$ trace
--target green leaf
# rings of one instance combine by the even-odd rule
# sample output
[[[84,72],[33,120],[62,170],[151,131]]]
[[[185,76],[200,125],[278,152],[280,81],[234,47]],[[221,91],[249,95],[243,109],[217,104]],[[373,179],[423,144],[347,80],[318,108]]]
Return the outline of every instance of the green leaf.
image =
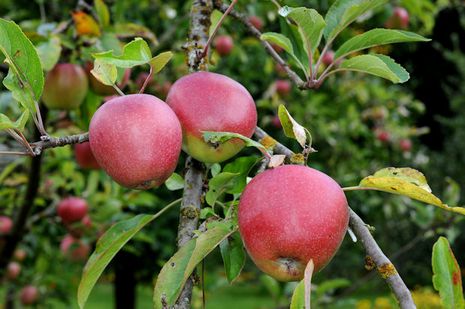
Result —
[[[241,193],[245,187],[247,182],[247,177],[251,170],[257,163],[261,161],[261,159],[255,156],[250,156],[246,157],[240,157],[236,159],[232,162],[226,164],[223,170],[225,172],[236,173],[240,174],[236,177],[232,187],[227,189],[225,193],[236,194]]]
[[[348,40],[343,44],[339,48],[335,53],[335,59],[346,56],[351,53],[376,46],[381,45],[396,43],[407,42],[426,42],[431,40],[426,38],[422,36],[415,33],[400,30],[388,29],[374,29],[356,36]]]
[[[115,55],[113,51],[109,51],[98,53],[93,54],[94,58],[108,64],[112,64],[118,67],[125,68],[131,68],[135,66],[149,63],[152,59],[151,52],[149,47],[147,43],[141,38],[136,38],[124,46],[123,50],[121,55]]]
[[[44,77],[39,57],[37,51],[29,39],[24,35],[19,26],[12,21],[8,21],[0,18],[0,53],[5,57],[5,61],[9,66],[9,71],[7,77],[2,81],[6,88],[12,92],[13,98],[19,102],[25,108],[35,115],[36,110],[35,103],[40,99],[44,85]]]
[[[165,207],[154,215],[148,215],[140,214],[130,219],[118,222],[108,229],[102,237],[98,241],[95,250],[85,265],[78,289],[78,304],[81,309],[83,308],[93,287],[109,263],[122,247],[138,232],[149,223],[158,217],[171,207],[177,204],[181,200],[176,200]]]
[[[450,207],[442,202],[439,198],[432,194],[425,177],[421,172],[411,168],[395,168],[391,167],[377,171],[374,175],[366,177],[360,182],[359,187],[362,188],[369,188],[394,194],[403,195],[422,202],[436,206],[449,211],[465,215],[465,208],[461,207]]]
[[[150,60],[150,65],[152,66],[153,70],[153,74],[156,74],[162,70],[171,59],[173,57],[173,53],[169,51],[168,52],[164,52],[154,57]]]
[[[282,34],[273,32],[266,32],[261,35],[261,39],[266,41],[270,43],[276,44],[278,46],[282,48],[294,58],[297,60],[296,56],[295,56],[293,47],[291,41],[287,37]]]
[[[301,280],[295,288],[291,299],[290,309],[304,309],[305,307],[305,287],[304,280]]]
[[[59,59],[62,51],[61,42],[60,38],[57,36],[51,36],[50,39],[37,45],[37,50],[42,66],[43,70],[49,71],[55,66]]]
[[[29,111],[24,111],[18,119],[17,121],[13,122],[5,115],[1,113],[0,114],[0,130],[13,129],[23,130],[26,123],[29,118]]]
[[[279,14],[284,17],[290,18],[297,24],[304,48],[307,53],[307,55],[312,56],[317,49],[320,43],[323,34],[323,30],[326,24],[323,18],[316,10],[303,7],[293,8],[285,6],[279,10]]]
[[[387,79],[394,83],[401,83],[406,82],[409,78],[409,74],[403,67],[398,64],[391,58],[387,56],[378,54],[371,54],[367,55],[360,55],[343,61],[341,65],[339,70],[345,70],[354,71],[371,74],[377,76]]]
[[[462,287],[461,273],[460,268],[450,247],[448,240],[444,237],[439,237],[438,241],[434,244],[432,257],[433,281],[434,288],[439,292],[443,304],[445,308],[465,308],[465,304]]]
[[[237,138],[243,141],[246,147],[254,147],[261,151],[265,156],[269,156],[265,147],[261,144],[257,142],[238,133],[224,132],[202,131],[203,138],[205,142],[213,144],[222,143],[226,142],[231,139]]]
[[[144,26],[139,24],[131,23],[116,23],[115,26],[114,32],[117,33],[120,38],[129,37],[141,37],[147,39],[155,46],[159,44],[155,35],[151,30]]]
[[[179,190],[184,188],[184,180],[182,176],[176,173],[173,173],[165,182],[166,187],[171,191]]]
[[[223,194],[229,189],[234,187],[236,178],[241,174],[239,173],[222,172],[210,179],[209,184],[209,189],[206,195],[206,201],[209,206],[214,206],[218,198]]]
[[[92,70],[91,69],[91,74],[99,81],[104,84],[110,86],[114,85],[117,79],[118,75],[117,69],[115,65],[107,62],[105,62],[97,58],[94,62],[94,66]]]
[[[220,251],[222,256],[225,269],[226,276],[230,284],[237,279],[241,272],[245,264],[246,256],[241,237],[239,233],[235,232],[229,237],[224,240],[220,243]]]
[[[102,27],[107,27],[110,23],[110,15],[109,10],[106,4],[105,4],[103,0],[94,0],[95,11],[96,11],[99,21]]]
[[[330,8],[325,16],[326,26],[324,30],[324,35],[327,42],[331,41],[344,29],[354,21],[360,16],[373,9],[387,2],[387,0],[336,0]]]
[[[227,237],[233,233],[236,229],[228,222],[219,222],[216,226],[202,233],[196,238],[192,239],[179,249],[165,264],[159,274],[155,285],[153,301],[155,309],[160,309],[174,305],[185,283],[194,270],[197,265],[215,248]]]
[[[348,280],[343,278],[335,278],[337,279],[332,279],[322,282],[316,286],[315,297],[315,299],[320,299],[325,294],[333,290],[350,286],[351,284],[352,283]]]
[[[312,137],[310,133],[307,129],[296,122],[289,113],[286,108],[282,103],[278,109],[278,116],[282,125],[285,135],[290,138],[296,139],[302,147],[302,148],[311,147],[312,143]]]

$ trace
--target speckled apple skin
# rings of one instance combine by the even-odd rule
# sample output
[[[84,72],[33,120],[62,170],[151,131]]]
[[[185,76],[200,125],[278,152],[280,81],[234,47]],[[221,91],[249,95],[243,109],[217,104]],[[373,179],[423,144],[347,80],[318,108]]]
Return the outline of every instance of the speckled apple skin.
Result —
[[[88,90],[88,79],[84,70],[80,66],[69,63],[59,63],[52,70],[47,73],[42,98],[43,101],[46,106],[51,109],[57,109],[70,110],[78,107],[83,102]]]
[[[303,278],[305,267],[309,260],[313,259],[316,273],[329,262],[337,251],[347,230],[349,217],[348,204],[345,196],[340,186],[331,178],[325,174],[309,167],[294,165],[285,165],[264,172],[256,176],[246,187],[241,197],[238,216],[239,222],[239,229],[246,248],[250,256],[259,269],[280,281],[297,281]]]
[[[64,223],[69,223],[79,221],[85,217],[88,211],[88,205],[85,199],[75,197],[69,197],[64,199],[58,204],[57,208],[57,212],[60,217]]]
[[[215,147],[206,143],[202,137],[202,131],[230,132],[238,133],[247,137],[251,137],[257,124],[257,114],[254,101],[247,89],[233,79],[220,74],[208,72],[198,72],[183,77],[173,84],[167,98],[167,102],[179,118],[183,129],[183,149],[190,155],[200,161],[208,163],[222,162],[236,155],[244,146],[242,141],[234,139]]]
[[[81,168],[86,169],[100,169],[100,167],[93,154],[90,147],[90,143],[88,142],[83,142],[85,143],[77,144],[75,145],[74,150],[76,161]]]
[[[180,154],[182,143],[182,131],[180,123],[175,114],[166,103],[152,95],[142,94],[135,94],[118,97],[108,101],[97,110],[91,121],[89,129],[89,140],[92,151],[101,168],[117,182],[123,186],[136,189],[146,189],[160,186],[175,170]]]

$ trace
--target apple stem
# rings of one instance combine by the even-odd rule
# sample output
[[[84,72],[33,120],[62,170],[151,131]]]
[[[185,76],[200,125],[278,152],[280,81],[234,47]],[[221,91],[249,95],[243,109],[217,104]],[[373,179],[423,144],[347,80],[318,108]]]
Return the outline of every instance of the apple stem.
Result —
[[[210,45],[212,41],[222,24],[227,15],[230,13],[234,6],[237,2],[237,0],[232,0],[232,2],[231,3],[222,16],[215,27],[213,32],[210,36],[201,55],[202,58],[206,56],[208,52],[209,45]]]
[[[353,186],[349,187],[345,187],[341,189],[344,191],[355,191],[372,190],[377,190],[376,188],[364,187],[356,186]]]
[[[150,63],[150,69],[149,73],[144,82],[142,86],[139,91],[139,95],[140,94],[144,93],[146,87],[151,79],[152,79],[153,75],[153,67]]]

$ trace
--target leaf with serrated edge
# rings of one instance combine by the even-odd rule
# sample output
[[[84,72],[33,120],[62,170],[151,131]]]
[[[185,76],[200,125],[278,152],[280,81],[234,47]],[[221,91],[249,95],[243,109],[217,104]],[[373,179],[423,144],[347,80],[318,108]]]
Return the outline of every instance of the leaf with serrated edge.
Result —
[[[206,194],[205,198],[208,205],[213,206],[218,198],[224,193],[225,193],[227,189],[232,188],[235,184],[235,180],[241,173],[222,172],[210,179],[209,184],[209,189]]]
[[[226,276],[229,283],[233,283],[239,276],[245,263],[246,257],[245,251],[243,245],[242,240],[239,233],[235,232],[229,237],[223,240],[220,244],[220,251],[222,256],[225,269]]]
[[[197,265],[215,248],[227,237],[237,230],[231,226],[228,222],[221,222],[214,227],[201,234],[196,238],[192,239],[183,246],[167,261],[158,275],[154,290],[153,300],[155,309],[163,309],[165,304],[169,307],[175,303],[185,283]]]
[[[118,67],[125,68],[131,68],[135,66],[149,63],[152,59],[151,52],[149,47],[147,43],[141,38],[136,38],[124,46],[123,50],[121,55],[115,55],[113,51],[109,51],[98,53],[93,54],[94,58],[106,63],[112,64]]]
[[[461,207],[450,207],[442,202],[439,198],[432,194],[422,173],[409,168],[403,168],[399,169],[391,168],[383,169],[371,176],[365,178],[360,182],[359,187],[365,188],[369,188],[394,194],[403,195],[422,202],[436,206],[449,211],[465,215],[465,208]]]
[[[107,85],[111,86],[115,84],[118,74],[116,66],[113,64],[104,62],[99,59],[98,59],[94,61],[94,66],[92,70],[91,69],[91,74],[99,81],[104,84]]]
[[[334,55],[335,59],[342,57],[354,52],[373,47],[381,45],[397,43],[408,42],[426,42],[431,40],[426,38],[422,36],[415,33],[400,30],[390,29],[373,29],[371,30],[356,36],[348,40],[338,48]]]
[[[169,51],[168,52],[164,52],[154,57],[150,60],[150,65],[152,66],[153,70],[153,74],[156,74],[162,70],[171,59],[173,57],[173,53]]]
[[[465,303],[463,293],[461,274],[460,268],[454,255],[450,247],[448,240],[444,237],[439,237],[439,238],[433,247],[432,259],[433,277],[433,283],[434,287],[440,294],[441,300],[445,308],[465,308]]]
[[[47,41],[41,43],[37,45],[37,51],[41,61],[42,66],[45,71],[49,71],[55,66],[59,59],[61,54],[62,49],[61,45],[61,41],[58,36],[53,36]]]
[[[369,54],[367,55],[360,55],[349,59],[342,62],[339,69],[336,71],[341,71],[345,70],[354,71],[371,74],[377,76],[387,79],[394,83],[401,83],[406,82],[409,78],[409,74],[403,67],[396,63],[393,59],[389,57],[384,55],[374,54]]]
[[[278,116],[282,125],[284,132],[284,134],[288,137],[296,139],[303,148],[307,147],[305,146],[311,147],[312,142],[312,138],[310,132],[305,128],[295,121],[289,113],[283,104],[281,104],[278,109]]]
[[[235,139],[236,138],[242,140],[245,144],[246,147],[254,147],[261,151],[264,155],[268,155],[266,148],[261,144],[257,142],[238,133],[224,132],[202,131],[202,135],[205,142],[214,144],[217,143],[222,143],[226,142],[231,139]]]

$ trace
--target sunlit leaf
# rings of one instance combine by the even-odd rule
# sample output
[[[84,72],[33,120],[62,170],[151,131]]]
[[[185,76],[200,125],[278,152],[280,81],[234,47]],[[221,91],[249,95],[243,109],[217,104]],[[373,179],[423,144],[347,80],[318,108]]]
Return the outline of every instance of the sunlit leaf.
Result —
[[[72,12],[72,17],[75,25],[76,31],[78,35],[99,36],[101,34],[99,26],[95,19],[90,15],[82,11],[76,11]]]
[[[294,120],[287,110],[284,105],[281,104],[278,109],[278,115],[284,131],[284,133],[286,136],[297,140],[304,149],[306,146],[311,147],[312,143],[312,137],[309,131]]]

